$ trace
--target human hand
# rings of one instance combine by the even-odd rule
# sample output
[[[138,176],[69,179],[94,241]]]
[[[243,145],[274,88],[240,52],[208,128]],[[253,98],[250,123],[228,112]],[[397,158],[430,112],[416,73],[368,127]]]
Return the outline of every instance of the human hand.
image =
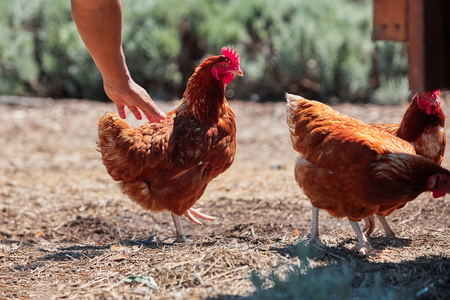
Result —
[[[134,82],[130,76],[126,63],[121,44],[122,38],[122,4],[120,0],[102,1],[78,0],[72,0],[71,3],[73,17],[81,37],[102,75],[105,91],[109,98],[116,104],[118,112],[121,118],[126,118],[125,107],[126,105],[138,120],[142,119],[141,111],[144,113],[150,122],[158,122],[165,118],[166,114],[159,109],[145,90],[140,86]]]
[[[124,119],[126,118],[125,106],[127,106],[137,119],[141,121],[142,117],[141,110],[150,122],[160,122],[161,120],[166,118],[166,114],[160,110],[152,100],[148,93],[140,86],[137,84],[130,78],[125,85],[113,85],[104,80],[104,88],[107,95],[116,105],[120,117]]]

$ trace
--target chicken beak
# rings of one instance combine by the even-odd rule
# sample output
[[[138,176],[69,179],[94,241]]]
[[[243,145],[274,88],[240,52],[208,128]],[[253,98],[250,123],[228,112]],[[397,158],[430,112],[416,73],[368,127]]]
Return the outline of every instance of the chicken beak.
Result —
[[[230,73],[240,76],[243,76],[243,73],[241,69],[237,70],[231,70]]]

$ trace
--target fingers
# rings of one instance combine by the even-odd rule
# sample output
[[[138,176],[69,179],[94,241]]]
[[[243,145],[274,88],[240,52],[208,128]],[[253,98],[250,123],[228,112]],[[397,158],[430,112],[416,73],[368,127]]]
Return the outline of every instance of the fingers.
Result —
[[[165,113],[160,110],[145,90],[141,87],[132,81],[128,83],[125,89],[119,89],[105,83],[105,91],[111,100],[116,103],[118,113],[121,118],[125,120],[126,116],[125,107],[127,107],[134,115],[138,120],[142,120],[142,111],[150,122],[159,122],[167,117]]]
[[[142,115],[138,108],[134,106],[128,106],[129,110],[133,113],[137,120],[141,120],[142,119]]]
[[[125,106],[123,105],[116,104],[117,109],[119,116],[123,119],[127,118],[126,117]]]
[[[143,112],[149,121],[158,123],[163,119],[167,117],[165,113],[161,111],[157,112],[153,112],[149,113],[145,111],[143,111]],[[133,113],[137,120],[142,120],[142,115],[140,111],[137,107],[133,106],[128,106],[128,109]],[[126,115],[125,106],[121,106],[117,105],[116,104],[119,115],[122,119],[126,119]]]
[[[160,118],[154,117],[153,116],[148,114],[145,111],[144,113],[150,123],[158,123],[162,120]]]
[[[165,113],[161,111],[157,112],[153,112],[149,113],[145,111],[143,111],[145,115],[150,122],[155,122],[159,123],[162,119],[166,118],[166,114]],[[140,111],[137,107],[133,106],[127,106],[129,110],[133,113],[137,120],[142,120],[142,115]],[[116,105],[119,116],[123,119],[126,119],[126,113],[125,106],[121,105]]]
[[[143,111],[143,112],[147,118],[150,122],[155,122],[159,123],[159,122],[167,117],[165,113],[161,111],[158,110],[158,112],[153,111],[149,112],[147,111]]]
[[[167,117],[165,113],[159,109],[156,105],[147,94],[149,98],[145,103],[145,104],[140,107],[143,112],[146,116],[150,122],[159,122]]]

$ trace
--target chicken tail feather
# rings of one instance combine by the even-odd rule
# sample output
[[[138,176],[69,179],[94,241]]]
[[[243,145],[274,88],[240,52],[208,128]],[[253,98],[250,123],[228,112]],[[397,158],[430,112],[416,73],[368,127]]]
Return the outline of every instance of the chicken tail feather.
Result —
[[[115,138],[119,136],[122,130],[131,130],[132,128],[130,125],[121,119],[115,114],[112,112],[107,112],[100,118],[98,126],[100,142],[100,146],[102,146],[101,144],[107,145],[111,143],[110,139]]]
[[[98,151],[101,153],[104,164],[108,172],[113,179],[117,181],[124,180],[129,181],[135,178],[129,178],[131,174],[135,174],[126,162],[127,160],[126,141],[130,138],[131,134],[130,133],[135,130],[127,123],[111,112],[106,112],[100,119],[98,125],[99,138],[98,145]],[[128,170],[124,169],[128,165]]]

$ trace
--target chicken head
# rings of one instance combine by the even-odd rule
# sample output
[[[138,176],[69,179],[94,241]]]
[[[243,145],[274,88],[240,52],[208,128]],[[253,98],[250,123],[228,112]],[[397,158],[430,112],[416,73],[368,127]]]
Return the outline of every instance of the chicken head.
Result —
[[[240,68],[240,62],[239,55],[236,50],[233,50],[233,47],[229,48],[230,47],[222,48],[222,53],[224,56],[222,61],[220,61],[213,65],[212,70],[211,70],[214,76],[217,80],[223,80],[224,84],[228,84],[234,79],[235,75],[242,76],[244,75]]]
[[[425,109],[427,114],[430,115],[431,113],[435,114],[439,108],[441,103],[440,102],[440,90],[436,90],[434,91],[430,91],[426,93],[420,94],[416,94],[418,106],[422,109]]]

